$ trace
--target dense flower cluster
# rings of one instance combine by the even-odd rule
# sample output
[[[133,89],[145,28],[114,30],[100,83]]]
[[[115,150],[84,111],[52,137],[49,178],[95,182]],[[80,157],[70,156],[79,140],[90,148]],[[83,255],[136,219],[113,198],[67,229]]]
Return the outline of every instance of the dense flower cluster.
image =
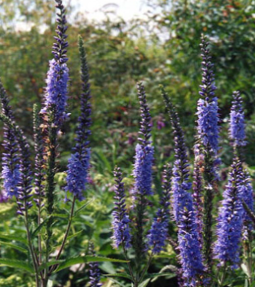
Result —
[[[113,218],[114,218],[112,223],[113,229],[113,237],[114,245],[117,249],[119,247],[118,246],[123,244],[126,250],[127,249],[131,247],[131,238],[129,224],[130,220],[126,210],[125,197],[124,185],[122,181],[122,174],[119,168],[117,168],[114,173],[116,185],[115,183],[115,197],[114,195],[115,203],[115,209],[113,213]]]
[[[49,70],[47,74],[46,85],[47,83],[45,96],[44,107],[40,112],[50,117],[50,121],[55,124],[56,128],[60,128],[60,127],[63,122],[68,116],[66,112],[67,98],[68,87],[69,73],[66,63],[68,59],[66,55],[68,44],[66,40],[67,36],[65,33],[67,29],[66,22],[65,9],[63,5],[61,0],[56,0],[57,5],[56,6],[60,11],[56,20],[58,24],[56,32],[57,32],[57,36],[54,37],[56,41],[53,45],[53,50],[54,58],[49,63]],[[48,121],[48,117],[44,118]]]
[[[98,262],[90,262],[89,265],[89,275],[90,273],[89,279],[90,277],[89,286],[92,287],[100,287],[103,285],[100,282],[101,275],[100,270],[98,266]],[[91,244],[90,245],[89,251],[92,256],[95,256],[94,246],[95,245]]]
[[[216,155],[218,151],[218,139],[219,135],[218,120],[218,108],[217,97],[215,97],[215,93],[216,87],[214,84],[214,75],[212,70],[213,66],[210,60],[211,59],[210,52],[208,48],[208,43],[203,36],[201,42],[202,60],[202,82],[200,94],[202,98],[198,102],[197,109],[198,121],[198,135],[202,142],[204,146],[212,150]]]
[[[21,180],[20,167],[20,157],[18,143],[15,134],[14,130],[9,127],[5,124],[4,127],[4,137],[3,146],[5,150],[3,154],[2,161],[2,173],[4,193],[2,196],[2,200],[6,199],[13,196],[18,197],[18,186]],[[6,116],[11,120],[15,119],[14,118],[12,111],[9,105],[9,101],[6,92],[0,83],[0,95],[2,106],[2,113]]]
[[[135,178],[134,194],[147,195],[151,195],[153,194],[151,186],[152,186],[152,170],[154,149],[150,141],[151,133],[151,118],[149,109],[143,84],[139,82],[138,87],[138,96],[140,103],[140,112],[141,118],[139,135],[140,135],[139,139],[138,139],[140,143],[136,145],[135,161],[134,166],[133,174]]]
[[[231,263],[235,269],[240,260],[239,256],[241,236],[242,232],[244,210],[243,209],[241,201],[242,195],[242,188],[239,187],[242,185],[241,171],[242,173],[241,163],[236,159],[234,159],[229,177],[228,183],[223,194],[222,208],[221,206],[218,219],[217,232],[217,241],[214,250],[215,258],[219,259],[220,265],[224,265],[227,262]]]
[[[87,64],[86,57],[83,40],[79,37],[79,46],[81,62],[81,70],[82,90],[83,92],[81,96],[81,114],[78,120],[79,124],[78,128],[76,132],[76,144],[73,149],[73,153],[69,159],[68,164],[67,176],[66,180],[67,182],[66,191],[69,191],[75,195],[77,199],[82,200],[84,199],[83,192],[86,188],[86,184],[88,180],[88,174],[90,158],[90,150],[88,146],[89,144],[88,138],[91,133],[90,129],[91,123],[91,105],[89,101],[91,97],[90,93],[89,74]]]
[[[171,169],[169,165],[165,167],[165,169],[163,175],[164,180],[162,188],[163,188],[163,193],[160,204],[161,206],[158,210],[156,216],[153,221],[152,225],[147,237],[148,237],[148,245],[152,248],[152,252],[156,254],[160,252],[164,248],[168,234],[168,229],[170,217],[170,208],[169,210],[170,202],[171,180],[170,182],[171,174]]]
[[[68,162],[68,169],[66,181],[67,181],[66,190],[72,193],[80,201],[84,199],[82,192],[85,190],[87,181],[89,165],[90,154],[88,149],[84,155],[80,155],[79,153],[72,154]]]
[[[218,127],[218,107],[217,98],[215,97],[211,99],[199,99],[197,107],[198,123],[198,134],[202,141],[204,145],[205,146],[209,146],[216,154],[218,150],[218,132],[219,134]]]
[[[242,105],[242,100],[238,91],[234,91],[236,92],[233,92],[233,98],[230,115],[230,120],[229,133],[230,137],[233,141],[235,146],[242,146],[246,145],[245,137],[246,138],[245,132],[245,128],[244,113]]]
[[[195,215],[193,208],[192,199],[191,195],[187,192],[185,200],[186,203],[184,208],[180,212],[180,218],[178,225],[178,246],[180,253],[180,260],[182,267],[183,272],[182,275],[184,279],[184,286],[194,287],[197,286],[197,281],[198,277],[204,273],[204,267],[202,263],[202,259],[197,230]]]
[[[197,286],[197,278],[204,273],[204,269],[201,252],[198,231],[198,226],[194,210],[192,197],[189,191],[191,188],[191,184],[189,181],[189,176],[188,163],[185,143],[182,128],[181,128],[178,115],[168,97],[163,89],[163,94],[168,112],[170,117],[174,132],[175,148],[175,157],[176,159],[174,163],[172,181],[172,198],[174,215],[178,228],[178,247],[180,254],[179,256],[182,269],[182,277],[184,281],[184,286]]]
[[[137,143],[136,147],[136,151],[134,169],[133,174],[135,178],[135,193],[137,193],[147,195],[151,195],[153,194],[151,186],[152,186],[152,167],[154,150],[153,147],[148,145],[144,147]]]
[[[41,111],[42,114],[48,114],[49,110],[53,110],[54,114],[54,123],[57,127],[68,117],[65,111],[67,103],[68,82],[69,78],[69,70],[66,64],[61,64],[54,59],[49,62],[49,70],[47,74],[46,85],[47,83],[44,107]]]

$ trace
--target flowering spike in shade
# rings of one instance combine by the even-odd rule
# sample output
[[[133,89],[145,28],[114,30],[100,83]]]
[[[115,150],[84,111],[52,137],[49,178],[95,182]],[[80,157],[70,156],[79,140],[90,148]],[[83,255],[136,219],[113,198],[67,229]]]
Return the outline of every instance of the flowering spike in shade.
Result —
[[[180,255],[179,255],[182,268],[182,275],[185,282],[184,286],[196,287],[202,285],[197,285],[199,276],[203,275],[204,271],[204,266],[203,266],[201,253],[196,223],[195,214],[193,208],[191,194],[187,193],[185,198],[186,204],[180,212],[180,219],[178,225],[178,239]]]
[[[119,245],[123,245],[125,249],[127,249],[131,247],[131,238],[129,224],[130,220],[126,210],[125,198],[124,185],[122,181],[122,174],[119,168],[116,168],[114,172],[115,180],[116,184],[115,185],[115,197],[114,195],[115,203],[115,209],[113,213],[113,220],[112,225],[113,231],[113,235],[112,240],[113,238],[115,248],[119,248]]]
[[[136,146],[135,161],[133,173],[135,179],[134,194],[147,195],[153,195],[152,188],[152,170],[154,150],[150,140],[151,134],[151,118],[144,87],[142,83],[138,83],[138,96],[140,104],[140,112],[141,122],[140,120],[139,142]]]
[[[229,262],[233,268],[237,268],[238,264],[240,260],[240,247],[242,231],[243,223],[243,218],[244,212],[241,200],[242,198],[242,170],[241,163],[238,159],[234,159],[229,177],[228,183],[224,191],[222,205],[219,212],[218,222],[216,234],[217,234],[217,240],[214,249],[215,258],[219,260],[219,264],[222,266]]]
[[[134,169],[133,173],[135,178],[135,193],[137,193],[147,195],[151,195],[153,194],[152,189],[152,171],[153,157],[154,151],[153,147],[149,145],[144,147],[144,149],[140,144],[136,144],[136,151]]]
[[[56,32],[58,36],[53,37],[56,41],[53,45],[53,50],[54,58],[49,63],[49,70],[47,74],[46,85],[44,108],[41,110],[41,114],[45,115],[45,119],[48,121],[50,120],[58,130],[62,124],[68,116],[66,112],[68,87],[69,73],[66,63],[69,60],[66,56],[66,50],[68,43],[66,40],[67,36],[65,33],[67,29],[66,22],[65,9],[62,3],[62,0],[55,0],[56,4],[56,8],[60,10],[60,13],[57,13],[57,23],[58,23]]]
[[[218,122],[219,122],[218,115],[218,108],[217,97],[215,97],[215,92],[216,88],[214,84],[213,63],[212,65],[211,60],[210,51],[208,47],[209,44],[204,36],[202,36],[200,45],[202,53],[202,85],[200,86],[201,90],[199,93],[201,97],[198,102],[197,108],[198,124],[198,135],[202,142],[204,146],[212,150],[216,155],[219,149],[218,144],[219,133]]]
[[[81,107],[81,113],[78,120],[79,125],[76,131],[76,144],[74,148],[71,156],[68,161],[67,182],[66,191],[70,191],[72,193],[80,200],[84,200],[83,192],[85,191],[88,178],[88,172],[90,164],[90,152],[89,143],[88,139],[91,133],[90,129],[91,123],[91,105],[89,101],[91,97],[90,92],[89,75],[85,52],[84,43],[81,37],[79,37],[79,47],[81,63],[81,78],[82,84]]]
[[[89,271],[90,277],[89,275],[90,280],[89,285],[91,287],[100,287],[103,285],[100,282],[100,276],[101,278],[100,270],[98,266],[98,262],[90,262],[89,265]],[[90,242],[89,251],[90,255],[95,256],[94,245],[91,243]]]
[[[246,139],[245,130],[245,126],[244,113],[242,105],[242,99],[239,92],[235,91],[234,93],[233,91],[233,98],[230,115],[230,121],[229,132],[230,138],[233,142],[235,147],[236,146],[245,146],[246,144],[245,137]]]
[[[18,186],[21,180],[20,165],[20,157],[18,143],[13,129],[11,129],[8,125],[4,124],[4,135],[3,146],[5,150],[2,159],[2,167],[3,189],[4,187],[3,195],[3,199],[8,197],[8,198],[13,196],[18,197]],[[11,120],[13,121],[14,117],[12,112],[6,92],[0,81],[0,97],[2,105],[2,113]]]
[[[183,209],[183,205],[184,201],[183,200],[186,196],[187,191],[191,190],[191,184],[189,181],[189,175],[190,175],[188,167],[189,167],[187,156],[187,150],[186,145],[184,139],[184,135],[179,121],[179,117],[173,105],[168,96],[162,86],[161,88],[163,97],[165,101],[166,108],[169,115],[172,126],[174,136],[175,152],[175,160],[173,168],[172,185],[172,203],[174,218],[178,223],[180,215],[179,211]]]
[[[148,234],[148,244],[151,248],[153,253],[156,254],[163,250],[164,246],[165,246],[167,237],[168,235],[168,229],[170,213],[169,207],[170,203],[171,180],[171,169],[170,165],[166,165],[164,170],[163,175],[164,180],[162,188],[163,188],[163,192],[162,197],[160,203],[161,207],[159,208],[156,216],[153,221],[152,226]]]

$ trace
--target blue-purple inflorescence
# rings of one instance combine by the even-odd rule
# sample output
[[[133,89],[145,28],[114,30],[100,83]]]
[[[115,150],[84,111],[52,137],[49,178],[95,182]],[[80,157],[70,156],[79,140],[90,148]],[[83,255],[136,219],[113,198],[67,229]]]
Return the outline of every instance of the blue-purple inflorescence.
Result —
[[[88,180],[88,174],[90,158],[90,154],[89,143],[88,138],[91,133],[90,129],[91,123],[91,105],[89,101],[91,97],[90,93],[89,74],[88,70],[84,45],[82,38],[80,36],[79,41],[79,47],[81,62],[81,75],[82,85],[81,106],[81,114],[78,120],[79,124],[76,133],[76,144],[74,148],[73,147],[73,152],[68,162],[67,179],[67,183],[66,190],[74,194],[78,200],[83,200],[84,198],[83,193],[86,188],[86,184]]]
[[[4,125],[4,136],[3,145],[5,152],[3,153],[2,164],[3,169],[2,170],[3,185],[4,193],[2,197],[4,201],[5,198],[14,196],[18,198],[18,186],[20,183],[21,178],[20,169],[20,157],[18,143],[17,139],[15,136],[14,130],[5,124]],[[9,105],[9,101],[6,92],[0,83],[0,95],[2,106],[2,113],[11,120],[13,121],[14,117],[11,109]]]
[[[184,286],[193,287],[202,285],[198,285],[200,279],[199,278],[204,272],[204,267],[202,263],[202,258],[197,229],[195,214],[193,208],[192,197],[188,192],[185,199],[186,203],[185,206],[180,212],[180,218],[178,225],[178,243],[180,255],[179,255],[182,268],[182,276],[184,280]]]
[[[56,0],[57,5],[56,6],[60,11],[56,20],[58,24],[56,32],[59,35],[54,37],[56,41],[53,45],[53,50],[54,58],[49,63],[49,70],[47,74],[46,85],[47,83],[46,89],[44,107],[41,111],[42,114],[50,116],[52,122],[55,124],[56,128],[60,128],[61,125],[67,117],[66,109],[67,101],[68,84],[69,76],[69,71],[67,67],[66,63],[68,59],[66,55],[68,44],[66,40],[67,36],[65,33],[67,29],[66,22],[65,9],[63,5],[61,0]]]
[[[198,226],[194,209],[192,197],[189,191],[191,188],[191,184],[189,181],[189,175],[188,162],[185,142],[182,129],[179,122],[179,118],[175,109],[164,90],[162,88],[162,95],[163,95],[173,128],[175,144],[175,160],[173,169],[172,184],[172,198],[174,217],[178,226],[178,242],[180,254],[180,261],[182,268],[182,276],[184,280],[184,286],[197,286],[198,279],[204,272],[204,267],[202,262],[202,258],[198,233]]]
[[[233,142],[234,146],[245,146],[246,144],[245,137],[246,139],[245,130],[245,126],[244,113],[242,105],[242,97],[241,99],[240,94],[238,91],[234,91],[236,92],[233,92],[233,98],[230,115],[230,119],[229,134],[230,138]]]
[[[89,275],[90,273],[89,279],[90,277],[89,286],[92,287],[101,287],[102,285],[102,283],[100,283],[100,279],[101,275],[98,265],[98,262],[90,262],[89,265]],[[89,251],[90,255],[95,256],[95,253],[93,244],[90,244],[90,249]]]
[[[193,193],[192,193],[194,205],[194,211],[195,209],[197,227],[198,229],[199,241],[202,247],[202,242],[203,238],[202,234],[203,224],[203,204],[202,200],[203,186],[203,181],[201,169],[203,168],[204,157],[200,151],[200,147],[198,143],[194,145],[194,152],[195,158],[194,162],[193,179]]]
[[[144,147],[142,145],[138,144],[136,146],[136,153],[135,158],[134,169],[133,173],[135,178],[135,193],[140,193],[146,195],[151,195],[153,194],[152,189],[152,170],[153,158],[154,150],[152,146],[148,145]]]
[[[150,230],[147,237],[148,239],[148,244],[152,250],[153,253],[156,254],[163,250],[164,247],[166,243],[166,241],[168,234],[168,229],[170,217],[170,208],[169,210],[170,202],[171,180],[171,169],[169,165],[168,164],[165,168],[163,175],[163,180],[164,180],[162,188],[163,188],[163,192],[162,197],[160,203],[161,207],[159,208],[155,218],[154,219]]]
[[[250,176],[246,170],[245,169],[242,173],[242,179],[241,183],[240,190],[242,197],[242,199],[253,213],[254,211],[254,202],[253,193],[253,189]],[[244,209],[244,221],[248,223],[251,223],[251,219],[250,217]],[[249,226],[252,228],[252,225]]]
[[[180,124],[178,115],[173,105],[164,90],[162,90],[162,94],[164,98],[171,122],[173,130],[175,147],[175,160],[173,168],[172,185],[172,205],[174,218],[178,223],[180,215],[179,212],[184,207],[186,194],[191,188],[192,184],[189,181],[189,166],[187,156],[186,145],[185,145],[183,132]]]
[[[17,199],[18,209],[18,213],[22,215],[33,205],[30,200],[32,188],[32,175],[30,159],[29,160],[30,155],[29,146],[25,137],[21,129],[15,124],[14,119],[5,90],[1,84],[0,89],[0,95],[2,106],[2,113],[5,118],[5,138],[4,147],[6,148],[6,152],[3,158],[3,169],[2,174],[4,181],[4,187],[5,191],[9,197],[14,195]]]
[[[134,169],[133,174],[135,178],[134,194],[147,195],[151,195],[153,194],[151,186],[152,186],[152,172],[153,158],[154,150],[150,140],[151,134],[151,118],[149,109],[146,98],[144,87],[142,83],[138,83],[138,95],[140,103],[140,110],[141,118],[139,136],[139,142],[136,147],[136,151]]]
[[[35,171],[34,178],[35,192],[36,198],[35,196],[34,200],[36,203],[37,207],[41,208],[43,205],[43,201],[45,193],[44,192],[44,185],[43,183],[45,179],[45,173],[44,169],[45,161],[43,157],[44,155],[44,146],[43,139],[40,126],[41,126],[41,119],[39,116],[37,105],[34,105],[34,111],[33,109],[34,117],[34,139],[35,161]]]
[[[126,208],[125,197],[124,185],[122,181],[122,174],[119,168],[116,168],[114,172],[115,180],[115,197],[114,195],[115,203],[115,208],[113,214],[113,220],[112,224],[113,232],[113,236],[112,238],[114,242],[114,247],[117,248],[121,245],[126,249],[130,248],[131,246],[131,238],[129,225],[130,221]]]
[[[219,212],[218,222],[217,229],[217,240],[214,249],[215,258],[219,260],[221,266],[225,265],[226,263],[230,263],[233,268],[236,268],[240,260],[239,256],[240,250],[240,244],[242,232],[244,212],[241,200],[242,198],[242,168],[241,163],[238,159],[234,159],[229,177],[228,183],[224,191],[222,205]]]
[[[219,132],[218,121],[219,123],[218,114],[218,108],[217,97],[215,97],[215,92],[216,88],[214,82],[213,65],[210,60],[211,59],[210,52],[208,48],[208,43],[202,35],[201,43],[202,59],[202,82],[200,94],[202,98],[198,102],[197,108],[198,124],[198,134],[199,138],[207,150],[212,150],[216,155],[219,149],[218,144]]]

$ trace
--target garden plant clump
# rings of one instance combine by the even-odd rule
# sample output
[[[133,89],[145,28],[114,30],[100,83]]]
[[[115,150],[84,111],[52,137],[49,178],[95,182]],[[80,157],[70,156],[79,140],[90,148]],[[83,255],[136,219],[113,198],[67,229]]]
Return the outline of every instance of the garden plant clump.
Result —
[[[66,156],[62,148],[65,126],[70,118],[69,69],[66,10],[61,0],[56,0],[56,35],[48,71],[42,107],[33,106],[33,143],[17,123],[7,93],[1,83],[0,98],[2,109],[0,116],[3,126],[2,187],[0,195],[1,205],[15,204],[21,234],[15,235],[8,225],[0,234],[1,245],[0,266],[7,274],[14,268],[24,277],[25,286],[74,286],[69,284],[77,274],[75,286],[130,286],[136,287],[155,286],[186,286],[193,287],[254,286],[253,234],[255,221],[254,206],[254,194],[249,169],[245,161],[246,131],[245,116],[241,93],[233,90],[228,125],[228,141],[231,145],[232,165],[224,171],[227,175],[225,185],[221,184],[222,177],[220,111],[208,38],[202,34],[201,39],[202,78],[196,112],[196,128],[193,145],[194,158],[190,154],[177,110],[168,92],[168,87],[158,86],[161,96],[158,100],[165,104],[166,121],[171,126],[174,157],[161,159],[164,163],[160,179],[157,183],[154,176],[159,163],[157,142],[152,135],[153,126],[150,106],[143,81],[137,84],[140,118],[136,145],[131,141],[135,156],[132,164],[131,181],[125,178],[121,167],[116,166],[113,172],[114,183],[109,182],[110,189],[97,197],[97,187],[90,175],[93,170],[94,159],[91,137],[93,90],[90,86],[89,72],[83,39],[78,36],[81,82],[80,109],[75,136],[63,173],[58,171],[61,158]],[[102,203],[101,207],[107,209],[106,216],[112,220],[97,220],[100,214],[93,204],[93,196]],[[17,250],[22,258],[12,258],[13,253],[7,250]],[[105,196],[110,197],[110,209],[103,201]],[[34,275],[29,280],[24,274]],[[18,286],[17,281],[9,286]],[[7,281],[3,282],[3,286],[8,286]]]

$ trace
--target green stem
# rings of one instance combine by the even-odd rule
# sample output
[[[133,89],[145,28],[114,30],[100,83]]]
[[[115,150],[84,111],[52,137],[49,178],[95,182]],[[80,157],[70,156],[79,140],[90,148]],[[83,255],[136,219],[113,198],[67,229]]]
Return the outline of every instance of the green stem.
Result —
[[[36,284],[37,287],[40,287],[39,277],[38,272],[38,268],[36,259],[36,255],[35,255],[33,247],[30,233],[28,223],[28,216],[27,209],[25,209],[25,213],[24,217],[26,230],[27,234],[29,248],[32,259],[34,270],[35,270]],[[26,205],[26,202],[25,203]]]
[[[122,246],[125,258],[128,262],[127,264],[129,269],[130,277],[131,275],[134,284],[136,283],[136,279],[133,272],[131,265],[129,261],[129,259],[127,255],[127,251],[125,247],[124,242],[122,242]]]
[[[74,211],[75,201],[76,197],[74,195],[73,198],[72,203],[71,210],[68,223],[67,228],[65,233],[64,238],[61,245],[60,249],[56,257],[56,260],[58,260],[61,255],[61,254],[63,250],[69,233],[73,217]],[[53,271],[57,268],[58,265],[53,265],[50,269],[49,273],[49,277],[51,275]]]
[[[149,259],[146,265],[143,270],[141,275],[138,281],[138,283],[141,283],[145,275],[145,274],[147,271],[151,263],[153,257],[153,253],[151,252]]]

